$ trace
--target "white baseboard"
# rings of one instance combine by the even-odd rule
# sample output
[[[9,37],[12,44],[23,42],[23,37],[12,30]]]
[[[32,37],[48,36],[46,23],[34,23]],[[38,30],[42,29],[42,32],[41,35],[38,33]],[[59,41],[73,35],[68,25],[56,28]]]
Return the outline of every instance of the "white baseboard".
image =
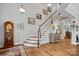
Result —
[[[24,44],[23,43],[23,42],[15,42],[14,45]]]
[[[0,43],[0,48],[3,48],[5,46],[1,44]]]
[[[78,41],[78,43],[74,42],[71,42],[71,44],[76,45],[78,45],[79,43]]]
[[[46,41],[44,42],[39,43],[41,44],[50,43],[48,42],[50,41]]]
[[[14,45],[24,44],[22,43],[24,42],[18,42],[14,43]],[[0,43],[0,48],[3,48],[5,46],[1,44]]]

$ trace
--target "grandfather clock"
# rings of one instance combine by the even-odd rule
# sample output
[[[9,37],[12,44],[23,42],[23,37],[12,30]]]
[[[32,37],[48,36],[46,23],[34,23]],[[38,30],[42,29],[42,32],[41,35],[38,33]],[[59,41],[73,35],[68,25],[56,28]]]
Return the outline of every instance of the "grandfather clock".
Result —
[[[9,48],[14,46],[14,29],[13,31],[14,27],[14,24],[10,21],[6,21],[4,24],[4,48]]]

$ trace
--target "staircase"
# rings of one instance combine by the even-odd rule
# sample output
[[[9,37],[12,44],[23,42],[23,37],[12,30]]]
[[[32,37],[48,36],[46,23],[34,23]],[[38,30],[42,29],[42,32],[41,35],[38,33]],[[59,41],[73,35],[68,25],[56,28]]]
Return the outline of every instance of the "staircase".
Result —
[[[51,28],[49,26],[48,28],[44,28],[41,32],[41,35],[39,37],[38,34],[36,34],[32,36],[31,36],[27,39],[24,41],[24,45],[28,47],[40,47],[41,38],[45,37],[43,36],[46,35],[47,30]]]
[[[39,28],[37,34],[31,36],[23,42],[23,44],[28,47],[40,47],[42,39],[43,39],[47,32],[48,32],[48,30],[50,30],[50,28],[52,27],[52,23],[53,23],[52,20],[58,19],[59,16],[59,20],[61,20],[60,14],[58,14],[60,12],[59,10],[61,10],[59,8],[62,8],[63,5],[61,5],[60,7],[58,7],[58,9],[55,10],[41,25],[39,25]],[[60,24],[60,33],[61,33],[61,29],[63,29],[61,27],[62,24]],[[64,7],[62,11],[64,11],[67,6]],[[59,6],[59,5],[58,5]]]
[[[28,47],[40,47],[41,38],[45,37],[43,36],[47,34],[46,33],[49,28],[47,29],[45,29],[42,31],[40,36],[37,35],[39,34],[36,34],[32,36],[31,36],[27,39],[24,41],[24,45]]]
[[[52,24],[51,25],[52,21],[51,23],[51,19],[57,12],[57,11],[56,9],[53,13],[53,14],[50,15],[47,20],[45,20],[40,26],[39,24],[39,29],[37,34],[31,36],[22,43],[27,47],[40,47],[41,43],[41,39],[46,35],[48,29],[49,30],[50,29]]]

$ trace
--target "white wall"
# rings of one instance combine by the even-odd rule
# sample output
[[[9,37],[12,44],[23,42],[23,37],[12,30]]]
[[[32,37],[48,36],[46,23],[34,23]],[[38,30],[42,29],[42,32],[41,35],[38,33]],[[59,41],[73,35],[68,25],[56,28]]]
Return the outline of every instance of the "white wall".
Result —
[[[79,27],[79,6],[78,8],[79,3],[73,3],[69,5],[66,10],[70,13],[75,16],[75,19],[72,19],[70,23],[71,26],[73,20],[74,22],[75,20],[75,25],[78,25]],[[78,35],[79,37],[79,28],[78,31],[72,31],[71,29],[72,34],[72,38],[71,43],[76,45],[79,44],[79,42],[76,42],[76,35]]]
[[[5,4],[0,4],[0,47],[3,47],[4,41],[4,25],[3,27],[4,22],[8,20],[13,22],[14,24],[14,43],[16,44],[20,44],[21,43],[30,36],[30,35],[35,34],[37,33],[39,24],[40,24],[48,18],[51,13],[48,13],[50,14],[46,16],[42,14],[44,13],[42,12],[43,10],[41,9],[45,8],[46,10],[47,4],[39,4],[41,3],[37,4],[33,4],[29,3],[30,4],[24,4],[24,8],[26,9],[26,14],[25,12],[22,16],[18,9],[20,6],[20,4],[14,3],[10,4],[9,2],[9,4],[7,3]],[[32,17],[35,18],[36,17],[36,13],[38,13],[42,15],[42,20],[36,19],[36,24],[34,25],[30,25],[27,23],[28,17]],[[20,23],[24,23],[24,30],[21,30],[17,28],[17,24],[19,24]],[[55,4],[54,4],[55,6],[57,5]]]
[[[76,27],[74,31],[72,29],[72,39],[71,43],[75,45],[79,44],[79,42],[76,42],[77,38],[76,37],[77,34],[79,39],[79,29],[78,27],[78,31],[76,31]],[[75,25],[78,25],[79,26],[79,17],[78,17],[74,19],[75,21]]]

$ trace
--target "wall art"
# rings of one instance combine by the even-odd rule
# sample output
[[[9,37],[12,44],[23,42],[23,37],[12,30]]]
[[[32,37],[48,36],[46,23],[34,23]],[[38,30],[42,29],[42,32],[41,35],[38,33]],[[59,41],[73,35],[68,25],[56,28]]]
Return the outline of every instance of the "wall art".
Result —
[[[35,25],[35,18],[29,17],[28,18],[28,24]]]
[[[43,9],[43,13],[44,15],[48,15],[48,11],[45,9]]]
[[[40,14],[36,14],[36,18],[38,19],[42,19],[42,15]]]
[[[53,11],[51,9],[51,7],[47,7],[47,11],[49,12]]]
[[[21,29],[19,30],[24,30],[24,23],[19,23],[21,24],[17,24],[17,28]]]

